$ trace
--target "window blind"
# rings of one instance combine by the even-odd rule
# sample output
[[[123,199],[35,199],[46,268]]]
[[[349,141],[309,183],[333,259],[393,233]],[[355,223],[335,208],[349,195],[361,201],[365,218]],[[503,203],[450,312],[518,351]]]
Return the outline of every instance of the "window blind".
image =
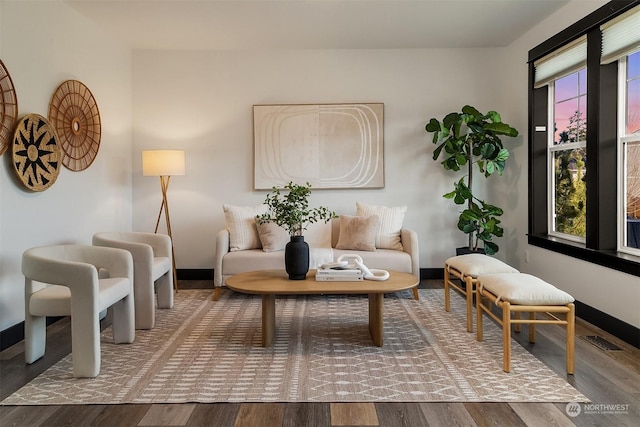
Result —
[[[640,5],[634,8],[604,24],[600,27],[602,34],[602,47],[601,64],[607,64],[613,62],[624,56],[634,52],[640,48]]]
[[[559,78],[577,71],[586,66],[587,52],[587,40],[585,35],[562,47],[540,59],[534,62],[535,72],[535,78],[534,87],[539,88]]]

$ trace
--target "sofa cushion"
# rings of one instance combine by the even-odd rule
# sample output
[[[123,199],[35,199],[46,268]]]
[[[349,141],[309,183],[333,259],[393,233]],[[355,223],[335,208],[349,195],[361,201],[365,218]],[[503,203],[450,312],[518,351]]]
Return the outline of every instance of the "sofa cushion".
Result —
[[[252,249],[242,251],[228,252],[222,260],[222,269],[224,276],[228,276],[249,271],[264,270],[285,269],[284,255],[284,251],[265,252],[260,249]],[[334,258],[333,250],[330,248],[316,248],[310,247],[310,269],[316,268],[320,265],[327,262],[331,262]]]
[[[376,251],[375,240],[379,226],[380,220],[377,215],[366,216],[358,216],[340,215],[340,228],[338,241],[336,245],[336,249],[346,249],[368,251]]]
[[[286,230],[273,222],[267,222],[263,223],[256,223],[257,229],[263,252],[268,252],[281,251],[285,249],[286,244],[290,241],[290,237]]]
[[[337,249],[333,249],[333,256],[336,261],[341,255],[352,254],[357,254],[363,259],[363,263],[369,268],[398,271],[399,272],[412,273],[412,260],[410,255],[406,252],[388,249],[378,249],[374,252]]]
[[[357,212],[357,216],[366,216],[377,215],[380,219],[380,225],[376,237],[376,248],[391,249],[402,251],[403,249],[400,235],[403,224],[405,214],[407,210],[407,206],[389,207],[372,205],[356,202]]]
[[[284,258],[284,251],[274,252],[263,252],[260,248],[240,251],[230,252],[225,255],[222,261],[222,269],[225,276],[237,274],[248,271],[260,270],[285,269]]]
[[[255,221],[256,216],[267,212],[267,206],[263,204],[255,206],[237,206],[224,204],[223,209],[225,214],[226,224],[230,234],[230,251],[237,251],[251,249],[262,248]]]

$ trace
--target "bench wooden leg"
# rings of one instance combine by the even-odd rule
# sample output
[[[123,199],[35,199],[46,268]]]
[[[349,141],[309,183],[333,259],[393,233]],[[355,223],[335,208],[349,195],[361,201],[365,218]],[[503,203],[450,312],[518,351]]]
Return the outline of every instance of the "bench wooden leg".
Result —
[[[412,289],[414,298],[414,300],[419,300],[418,288],[417,286]]]
[[[503,339],[503,368],[504,372],[510,372],[511,341],[510,339],[511,337],[511,318],[510,303],[504,300],[502,310],[502,317]]]
[[[573,375],[575,368],[574,363],[575,341],[575,307],[573,303],[570,303],[566,306],[569,308],[569,312],[566,315],[567,324],[566,329],[566,356],[567,374]]]
[[[519,333],[521,330],[521,324],[519,323],[514,323],[514,332]],[[521,318],[521,313],[519,312],[515,312],[514,316],[515,320],[520,320]]]
[[[449,283],[450,279],[450,275],[448,266],[445,263],[444,274],[444,287],[445,307],[445,311],[448,312],[450,311],[450,288]]]
[[[528,327],[529,329],[529,343],[535,343],[536,337],[536,328],[535,323],[531,322],[533,323],[529,323]],[[530,312],[529,315],[529,320],[534,321],[536,316],[534,312]]]
[[[466,287],[466,300],[467,332],[473,332],[472,314],[472,310],[474,294],[473,290],[474,288],[473,278],[469,276],[465,276],[464,279]]]
[[[476,317],[477,315],[476,323],[477,333],[476,337],[477,341],[483,341],[483,322],[482,315],[483,317],[482,300],[482,294],[478,285],[476,288]]]

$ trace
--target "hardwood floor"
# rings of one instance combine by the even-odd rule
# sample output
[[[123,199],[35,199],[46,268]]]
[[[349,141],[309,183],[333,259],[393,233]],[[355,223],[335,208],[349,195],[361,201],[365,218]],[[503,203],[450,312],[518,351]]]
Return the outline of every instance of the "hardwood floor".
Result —
[[[529,345],[525,327],[522,333],[512,335],[520,344],[589,398],[592,403],[580,405],[578,416],[568,416],[565,403],[503,403],[493,402],[445,403],[251,403],[179,404],[76,405],[62,406],[0,406],[0,426],[118,426],[245,426],[249,427],[294,426],[559,426],[635,426],[640,424],[640,351],[578,318],[576,329],[576,375],[566,377],[565,370],[564,329],[558,326],[537,327],[537,342]],[[22,342],[0,353],[0,401],[31,380],[70,352],[71,343],[69,320],[64,318],[49,327],[47,333],[47,347],[45,357],[32,365],[25,365]],[[620,350],[603,350],[586,340],[583,336],[599,336],[618,346]],[[180,281],[179,288],[210,288],[212,283],[203,281]],[[442,281],[422,281],[420,288],[442,288]]]

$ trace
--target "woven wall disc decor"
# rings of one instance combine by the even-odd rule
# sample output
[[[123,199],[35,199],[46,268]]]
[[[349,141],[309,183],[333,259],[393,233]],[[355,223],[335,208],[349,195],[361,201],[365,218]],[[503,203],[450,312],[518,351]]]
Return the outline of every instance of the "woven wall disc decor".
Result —
[[[13,166],[19,178],[28,189],[37,192],[46,190],[55,183],[60,171],[60,164],[61,152],[55,132],[45,117],[37,114],[27,114],[19,120],[14,135],[12,147],[13,159]]]
[[[18,110],[17,98],[12,80],[3,62],[0,59],[0,156],[8,149],[17,118]]]
[[[49,120],[57,133],[62,151],[62,162],[64,166],[73,171],[80,171],[90,167],[98,153],[101,136],[101,125],[100,116],[97,104],[90,90],[82,82],[75,80],[67,80],[62,83],[53,94],[49,107]]]

